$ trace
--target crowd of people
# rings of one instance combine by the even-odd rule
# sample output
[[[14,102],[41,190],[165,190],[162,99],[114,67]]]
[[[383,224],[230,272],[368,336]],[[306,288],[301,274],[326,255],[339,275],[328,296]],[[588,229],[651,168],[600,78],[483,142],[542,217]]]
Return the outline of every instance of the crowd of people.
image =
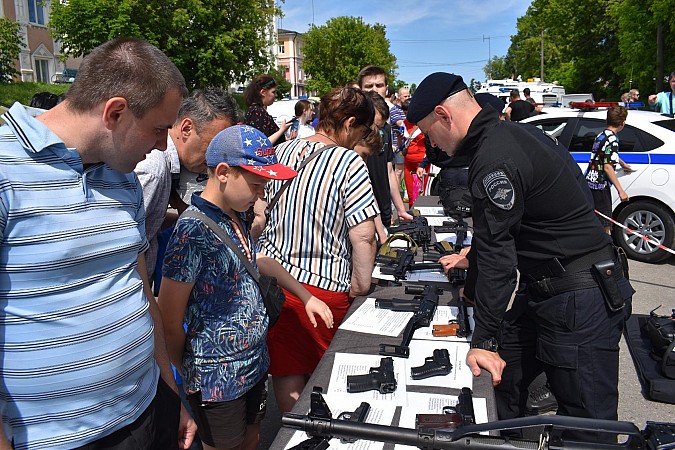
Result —
[[[634,292],[623,274],[623,265],[592,208],[605,209],[610,185],[614,185],[623,201],[629,199],[613,173],[617,163],[630,170],[617,155],[616,136],[627,119],[625,108],[609,108],[606,132],[597,137],[589,172],[584,176],[566,151],[537,128],[501,120],[493,99],[476,100],[459,75],[434,73],[423,80],[412,98],[407,88],[388,94],[387,73],[377,65],[364,67],[354,84],[333,89],[321,99],[316,126],[310,126],[314,105],[299,100],[294,120],[277,124],[265,109],[275,100],[276,82],[269,74],[254,78],[244,92],[247,108],[243,115],[230,93],[217,87],[188,92],[181,73],[161,51],[140,39],[120,38],[103,44],[86,57],[64,101],[34,119],[17,103],[2,118],[8,123],[0,129],[0,295],[3,331],[0,400],[0,449],[186,449],[197,436],[205,449],[256,449],[266,408],[268,373],[274,378],[274,394],[281,412],[290,412],[354,299],[369,292],[377,244],[385,242],[395,212],[399,220],[412,219],[399,188],[404,178],[410,207],[422,188],[429,161],[441,166],[441,182],[464,189],[472,204],[474,236],[470,250],[441,261],[446,269],[461,267],[472,273],[465,292],[475,304],[475,328],[467,361],[474,375],[485,369],[493,376],[500,419],[521,416],[529,382],[544,371],[564,415],[617,419],[618,343]],[[274,276],[286,297],[277,323],[270,327],[259,279]],[[521,108],[517,98],[506,116],[514,120]]]

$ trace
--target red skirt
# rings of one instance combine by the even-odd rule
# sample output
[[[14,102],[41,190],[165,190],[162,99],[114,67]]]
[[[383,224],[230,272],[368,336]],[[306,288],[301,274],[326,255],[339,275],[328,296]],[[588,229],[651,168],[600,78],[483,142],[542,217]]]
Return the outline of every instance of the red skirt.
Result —
[[[318,325],[315,329],[308,318],[303,302],[285,289],[286,299],[277,323],[268,331],[267,342],[271,362],[269,372],[273,376],[303,375],[312,373],[332,340],[337,329],[343,320],[350,306],[347,292],[334,292],[303,284],[310,293],[324,302],[330,307],[334,320],[334,326],[330,330],[319,316],[315,316]]]

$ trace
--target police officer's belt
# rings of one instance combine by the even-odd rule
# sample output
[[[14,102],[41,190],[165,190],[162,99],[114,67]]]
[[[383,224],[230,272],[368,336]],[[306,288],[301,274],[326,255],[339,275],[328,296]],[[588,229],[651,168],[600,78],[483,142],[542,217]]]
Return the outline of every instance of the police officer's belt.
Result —
[[[537,297],[549,298],[562,293],[570,291],[597,287],[597,283],[590,271],[591,265],[604,260],[616,260],[612,246],[608,245],[599,250],[562,262],[557,259],[537,267],[527,274],[523,274],[523,278],[527,285],[528,294]],[[621,265],[617,264],[616,276],[622,276]]]

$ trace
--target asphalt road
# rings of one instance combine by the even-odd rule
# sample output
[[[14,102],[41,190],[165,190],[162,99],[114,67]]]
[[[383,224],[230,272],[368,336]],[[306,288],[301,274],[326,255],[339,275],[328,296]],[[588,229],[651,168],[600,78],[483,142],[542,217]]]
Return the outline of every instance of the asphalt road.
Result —
[[[633,422],[641,429],[645,427],[646,421],[666,421],[675,422],[675,405],[647,400],[642,393],[642,389],[630,354],[626,342],[622,339],[620,347],[619,406],[619,420]],[[663,314],[670,313],[671,309],[675,307],[675,257],[671,257],[668,261],[660,264],[647,264],[634,261],[630,261],[630,274],[631,282],[636,292],[633,298],[633,313],[647,314],[659,305],[663,305],[659,311]],[[267,416],[262,426],[262,434],[259,450],[267,450],[274,438],[280,426],[280,416],[274,401],[270,384],[270,397],[268,401],[268,411]]]
[[[658,310],[662,314],[669,314],[675,306],[675,256],[660,264],[646,264],[630,260],[629,266],[631,283],[636,291],[633,298],[633,313],[646,314],[660,305],[664,305]],[[640,429],[644,428],[646,420],[675,422],[675,405],[647,400],[643,395],[632,359],[625,341],[622,338],[620,354],[619,399],[618,419],[635,423]]]

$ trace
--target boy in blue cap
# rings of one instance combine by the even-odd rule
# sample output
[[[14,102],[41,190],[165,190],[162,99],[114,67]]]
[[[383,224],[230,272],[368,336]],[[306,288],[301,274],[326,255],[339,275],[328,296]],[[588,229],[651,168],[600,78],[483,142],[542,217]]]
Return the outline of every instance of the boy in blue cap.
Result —
[[[198,432],[205,449],[255,449],[258,445],[260,422],[265,415],[267,371],[269,364],[266,342],[268,319],[258,284],[235,253],[201,219],[183,216],[177,223],[166,252],[158,303],[162,315],[167,346],[172,363],[182,369],[185,390],[199,428]],[[314,315],[318,314],[328,328],[333,326],[332,313],[326,304],[309,293],[277,262],[262,255],[256,258],[255,249],[244,214],[264,193],[264,187],[269,179],[286,180],[298,175],[290,168],[278,163],[274,149],[267,137],[257,129],[247,125],[237,125],[221,131],[208,146],[206,155],[209,177],[205,190],[199,195],[194,194],[188,212],[197,210],[216,222],[254,266],[258,266],[260,273],[276,277],[280,285],[303,299],[310,322],[317,326]],[[187,334],[183,327],[184,321],[187,325]]]

